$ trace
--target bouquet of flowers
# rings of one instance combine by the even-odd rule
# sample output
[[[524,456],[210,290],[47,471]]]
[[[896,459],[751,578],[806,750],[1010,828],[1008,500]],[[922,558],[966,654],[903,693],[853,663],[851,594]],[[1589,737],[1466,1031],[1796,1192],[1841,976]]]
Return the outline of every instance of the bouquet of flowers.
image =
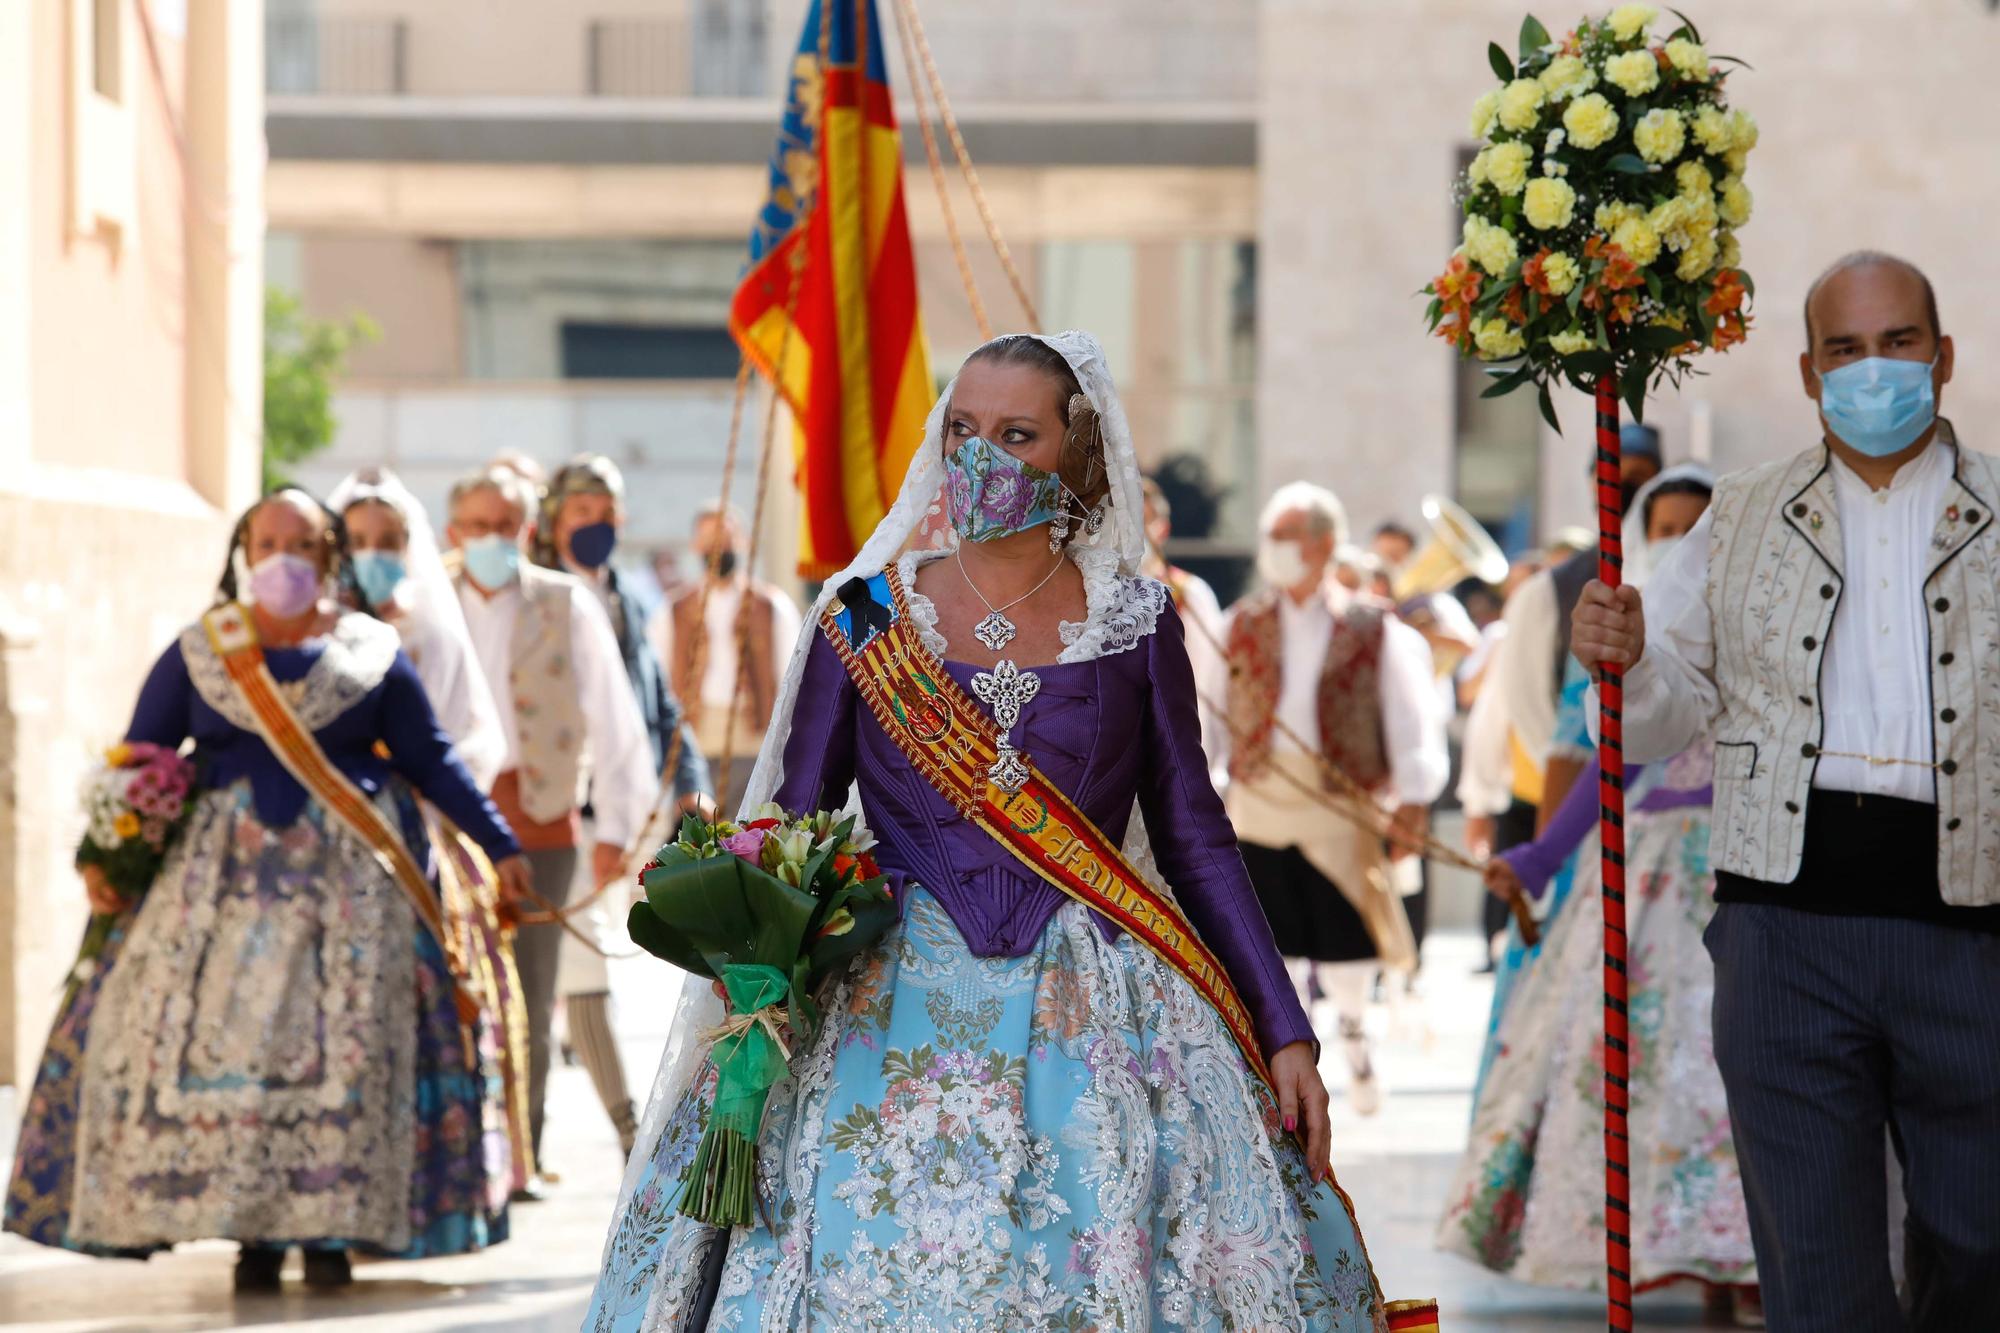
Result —
[[[136,741],[112,746],[87,776],[80,793],[87,818],[86,832],[74,859],[79,869],[97,865],[114,891],[129,900],[143,896],[158,873],[191,808],[195,781],[195,766],[171,748]],[[117,917],[95,913],[66,983],[65,1004],[92,974]]]
[[[1742,178],[1759,130],[1748,114],[1727,106],[1725,65],[1742,63],[1707,51],[1695,26],[1685,18],[1662,39],[1650,35],[1658,10],[1635,2],[1583,23],[1556,41],[1533,16],[1523,20],[1515,59],[1494,43],[1487,54],[1500,83],[1475,102],[1470,129],[1482,145],[1457,187],[1464,214],[1463,243],[1426,291],[1430,328],[1466,355],[1514,365],[1498,370],[1485,396],[1499,396],[1534,382],[1544,416],[1556,426],[1550,387],[1563,379],[1589,393],[1613,376],[1636,420],[1649,386],[1664,376],[1678,385],[1700,350],[1725,351],[1746,337],[1753,283],[1741,269],[1736,231],[1750,220],[1753,200]]]
[[[709,1035],[718,1078],[714,1103],[695,1155],[682,1177],[681,1212],[709,1225],[738,1227],[752,1222],[755,1146],[770,1089],[784,1073],[793,1044],[809,1042],[820,1023],[812,995],[824,980],[882,937],[898,916],[883,874],[868,852],[874,842],[856,818],[820,812],[796,816],[767,804],[742,824],[685,817],[675,841],[665,844],[639,875],[646,898],[632,907],[627,926],[636,944],[658,957],[721,983],[730,1011],[726,1022]]]

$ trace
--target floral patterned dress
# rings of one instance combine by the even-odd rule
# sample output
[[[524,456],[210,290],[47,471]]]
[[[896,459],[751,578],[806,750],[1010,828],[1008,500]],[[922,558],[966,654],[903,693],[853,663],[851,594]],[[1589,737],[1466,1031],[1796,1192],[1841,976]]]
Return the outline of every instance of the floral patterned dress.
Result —
[[[1665,764],[1647,768],[1655,782],[1628,817],[1631,1204],[1634,1282],[1639,1288],[1685,1277],[1732,1285],[1756,1281],[1747,1210],[1710,1030],[1715,976],[1701,937],[1715,908],[1709,855],[1713,750],[1705,743]],[[1575,1289],[1602,1289],[1604,1192],[1602,1132],[1602,914],[1598,860],[1587,854],[1576,865],[1574,887],[1499,1019],[1491,1068],[1477,1099],[1471,1136],[1437,1234],[1437,1245],[1521,1281]]]
[[[174,747],[192,734],[205,781],[186,828],[144,899],[121,923],[98,967],[57,1022],[24,1117],[7,1204],[6,1228],[43,1243],[99,1253],[142,1253],[192,1239],[349,1245],[408,1258],[459,1252],[504,1240],[511,1170],[493,1030],[483,1024],[477,1060],[468,1065],[444,958],[371,852],[308,797],[272,756],[198,625],[162,656],[143,689],[129,737]],[[363,616],[346,616],[326,640],[265,653],[273,675],[329,757],[388,812],[421,859],[427,846],[412,788],[434,801],[497,858],[517,845],[454,755],[392,630]]]
[[[647,1330],[1304,1330],[1355,1333],[1381,1328],[1381,1303],[1352,1217],[1338,1192],[1314,1185],[1218,1017],[1187,983],[1078,903],[1041,901],[940,802],[935,824],[958,878],[921,854],[933,797],[864,711],[832,725],[854,731],[845,741],[795,723],[780,804],[805,809],[854,778],[885,869],[928,864],[930,885],[908,876],[901,923],[822,998],[828,1022],[773,1094],[760,1143],[759,1223],[726,1237],[677,1214],[679,1178],[699,1141],[713,1074],[682,1099],[640,1167],[630,1204],[616,1221],[585,1328],[595,1333]],[[1024,720],[1025,749],[1081,802],[1140,803],[1166,880],[1236,976],[1227,929],[1205,923],[1197,903],[1241,890],[1231,907],[1256,916],[1242,947],[1265,951],[1281,1032],[1297,1007],[1230,840],[1225,885],[1205,886],[1186,873],[1195,830],[1171,828],[1160,798],[1147,796],[1140,769],[1166,764],[1173,783],[1199,783],[1227,835],[1199,750],[1173,764],[1144,718],[1155,680],[1188,693],[1173,702],[1176,728],[1198,738],[1192,678],[1160,585],[1085,566],[1093,612],[1058,665],[1037,669],[1048,705]],[[809,662],[798,708],[844,710],[835,660],[829,674]],[[803,744],[857,757],[795,781],[791,754]],[[704,1291],[705,1269],[726,1240],[715,1291]],[[929,603],[912,596],[912,614],[934,638]],[[1125,820],[1094,816],[1114,839]]]

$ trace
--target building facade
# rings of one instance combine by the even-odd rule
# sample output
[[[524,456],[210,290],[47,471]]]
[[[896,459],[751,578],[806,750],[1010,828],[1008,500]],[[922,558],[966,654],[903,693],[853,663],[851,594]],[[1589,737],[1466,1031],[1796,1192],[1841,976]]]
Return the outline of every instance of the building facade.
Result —
[[[616,457],[631,475],[636,543],[673,543],[718,484],[736,360],[724,326],[775,132],[775,107],[802,30],[803,0],[688,0],[620,5],[591,0],[471,6],[492,17],[472,23],[461,3],[297,0],[271,10],[271,280],[300,289],[315,312],[367,311],[384,337],[356,353],[340,402],[341,438],[305,475],[323,484],[359,462],[388,461],[435,503],[453,476],[505,447],[553,461],[586,447]],[[1227,492],[1213,537],[1241,549],[1256,509],[1254,489],[1227,481],[1251,472],[1256,320],[1255,3],[1185,4],[1185,24],[1158,23],[1158,5],[1132,0],[1091,8],[1029,0],[1005,7],[925,6],[929,36],[990,200],[1045,327],[1089,326],[1105,338],[1148,460],[1193,454]],[[913,118],[900,35],[883,32],[903,125],[923,313],[940,382],[979,340]],[[977,281],[997,329],[1026,322],[954,170],[949,187]],[[774,487],[773,574],[790,564],[791,513]],[[763,415],[753,403],[736,496],[745,498]],[[1112,26],[1127,34],[1114,50],[1100,40]],[[879,0],[881,22],[892,23],[895,0]]]
[[[256,496],[261,398],[262,19],[257,0],[34,0],[0,7],[0,236],[0,1088],[29,1081],[88,910],[71,860],[82,823],[74,793],[97,749],[122,737],[143,674],[174,634],[210,601],[233,515]]]
[[[1492,79],[1482,52],[1519,26],[1519,4],[1495,0],[1358,5],[1342,0],[1111,0],[1090,6],[1021,0],[1005,6],[923,5],[931,42],[998,218],[1048,327],[1087,325],[1105,337],[1148,464],[1192,456],[1223,498],[1185,557],[1245,555],[1259,499],[1282,481],[1309,477],[1337,488],[1358,525],[1414,516],[1425,492],[1453,494],[1517,546],[1589,517],[1590,404],[1569,394],[1560,436],[1543,426],[1529,396],[1481,401],[1484,378],[1422,332],[1420,288],[1442,265],[1458,234],[1448,189],[1467,156],[1466,109]],[[646,475],[642,537],[669,541],[716,476],[728,397],[721,329],[804,0],[581,0],[480,4],[467,0],[284,0],[273,12],[272,266],[323,311],[360,307],[384,324],[384,341],[357,355],[340,446],[321,471],[387,456],[440,494],[445,477],[506,444],[554,456],[600,447]],[[1821,265],[1859,245],[1902,251],[1934,272],[1969,367],[2000,333],[1985,303],[1962,301],[2000,261],[1982,234],[2000,189],[1984,139],[2000,95],[1982,69],[2000,26],[1987,0],[1912,0],[1831,10],[1799,0],[1715,0],[1697,16],[1718,48],[1750,57],[1732,92],[1764,125],[1748,178],[1759,205],[1742,244],[1760,296],[1753,338],[1650,407],[1671,455],[1740,467],[1803,446],[1814,434],[1797,388],[1798,300]],[[899,37],[886,39],[903,119],[925,314],[941,374],[977,341],[916,132]],[[1021,320],[956,183],[956,211],[996,324]],[[1949,396],[1972,441],[1996,391],[1968,373]]]

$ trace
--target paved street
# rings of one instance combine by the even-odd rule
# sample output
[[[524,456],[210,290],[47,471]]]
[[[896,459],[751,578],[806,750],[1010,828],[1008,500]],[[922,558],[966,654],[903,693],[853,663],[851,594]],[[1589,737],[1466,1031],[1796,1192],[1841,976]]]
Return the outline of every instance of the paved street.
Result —
[[[352,1292],[319,1298],[296,1288],[277,1298],[235,1301],[228,1292],[235,1247],[223,1243],[192,1246],[144,1264],[86,1261],[0,1237],[0,1325],[64,1333],[166,1333],[219,1328],[262,1329],[308,1321],[318,1333],[406,1333],[477,1328],[502,1333],[574,1333],[581,1319],[617,1185],[614,1142],[581,1069],[555,1071],[551,1130],[565,1183],[549,1203],[514,1210],[514,1240],[486,1253],[457,1259],[360,1265]],[[1381,1279],[1391,1295],[1441,1297],[1448,1333],[1602,1327],[1600,1300],[1546,1293],[1506,1282],[1431,1249],[1430,1238],[1467,1121],[1469,1077],[1491,987],[1471,974],[1477,945],[1462,933],[1428,943],[1421,997],[1372,1015],[1388,1098],[1381,1114],[1365,1122],[1347,1110],[1338,1067],[1328,1065],[1336,1093],[1336,1167],[1359,1208]],[[630,1064],[639,1081],[649,1078],[671,998],[658,964],[633,962],[615,973]],[[1699,1311],[1690,1295],[1667,1295],[1641,1303],[1643,1328],[1698,1327]]]

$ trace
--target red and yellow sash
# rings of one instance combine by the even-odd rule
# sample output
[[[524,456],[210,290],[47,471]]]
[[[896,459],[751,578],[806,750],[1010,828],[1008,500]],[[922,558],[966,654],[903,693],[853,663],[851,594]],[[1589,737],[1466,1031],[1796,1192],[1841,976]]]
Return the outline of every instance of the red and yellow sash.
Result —
[[[211,610],[201,621],[209,641],[253,714],[259,733],[286,770],[319,802],[326,812],[362,841],[402,891],[414,913],[434,937],[450,962],[453,954],[439,899],[397,830],[367,795],[333,764],[285,700],[264,659],[252,622],[242,604],[230,603]],[[457,1009],[462,1023],[469,1025],[478,1018],[479,1006],[458,962],[451,964]]]
[[[1224,968],[1177,905],[1151,887],[1123,855],[1070,800],[1029,763],[1027,783],[1014,795],[993,786],[986,776],[998,753],[998,732],[992,719],[960,688],[909,627],[908,606],[900,581],[893,569],[869,583],[893,599],[891,624],[857,629],[845,608],[827,614],[822,625],[864,700],[884,730],[922,776],[957,809],[1041,877],[1137,939],[1185,979],[1216,1009],[1255,1075],[1268,1087],[1271,1075],[1247,1009]]]

